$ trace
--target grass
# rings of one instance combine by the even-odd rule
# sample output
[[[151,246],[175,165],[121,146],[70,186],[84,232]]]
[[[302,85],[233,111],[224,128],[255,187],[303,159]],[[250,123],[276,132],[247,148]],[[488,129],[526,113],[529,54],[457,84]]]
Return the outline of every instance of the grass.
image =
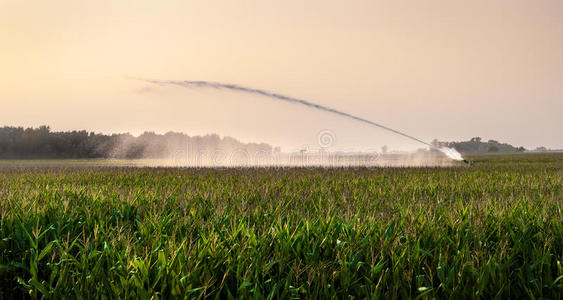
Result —
[[[0,298],[224,298],[456,298],[561,298],[563,294],[563,195],[563,154],[471,157],[477,163],[472,168],[352,169],[192,169],[105,167],[57,168],[3,167],[0,171]]]

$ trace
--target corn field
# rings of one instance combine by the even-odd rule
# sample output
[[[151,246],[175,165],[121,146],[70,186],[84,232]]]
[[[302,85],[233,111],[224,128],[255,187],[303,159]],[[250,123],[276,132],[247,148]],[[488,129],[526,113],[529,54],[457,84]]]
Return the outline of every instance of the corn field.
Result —
[[[0,166],[0,299],[41,298],[121,298],[125,299],[208,298],[217,299],[248,298],[265,299],[370,298],[393,299],[416,298],[462,299],[519,298],[542,298],[561,299],[563,295],[563,154],[521,154],[473,157],[474,167],[430,168],[236,168],[229,169],[197,168],[148,168],[97,166]]]

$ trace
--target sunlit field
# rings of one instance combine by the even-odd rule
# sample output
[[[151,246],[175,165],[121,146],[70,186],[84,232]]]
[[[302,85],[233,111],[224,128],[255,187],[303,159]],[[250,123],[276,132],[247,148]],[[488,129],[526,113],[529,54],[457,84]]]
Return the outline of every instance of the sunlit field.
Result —
[[[143,298],[331,298],[467,298],[561,298],[563,294],[563,154],[518,154],[471,157],[475,165],[446,168],[237,168],[216,169],[128,167],[89,161],[70,162],[4,161],[0,163],[0,298]]]

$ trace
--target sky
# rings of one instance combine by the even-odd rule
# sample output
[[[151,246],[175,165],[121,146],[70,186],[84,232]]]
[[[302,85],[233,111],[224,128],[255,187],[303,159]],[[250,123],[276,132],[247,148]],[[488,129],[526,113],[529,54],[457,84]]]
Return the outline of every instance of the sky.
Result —
[[[54,130],[85,130],[106,133],[154,131],[160,133],[180,131],[191,135],[213,133],[232,136],[246,142],[266,142],[286,150],[318,147],[319,134],[329,132],[334,137],[331,147],[342,150],[371,150],[386,145],[391,149],[415,149],[423,145],[368,125],[313,109],[238,92],[153,85],[133,78],[164,80],[202,80],[237,84],[271,91],[321,104],[379,123],[429,142],[434,139],[456,141],[478,136],[532,149],[536,146],[563,149],[563,2],[514,0],[482,1],[374,1],[218,0],[198,1],[36,1],[0,0],[0,126],[33,126],[48,125]]]

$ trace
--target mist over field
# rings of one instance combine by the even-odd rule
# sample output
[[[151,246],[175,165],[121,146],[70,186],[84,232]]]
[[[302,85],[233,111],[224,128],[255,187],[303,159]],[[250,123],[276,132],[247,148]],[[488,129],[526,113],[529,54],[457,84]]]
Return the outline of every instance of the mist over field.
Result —
[[[97,159],[120,160],[124,163],[143,166],[200,167],[289,167],[318,166],[331,167],[438,166],[454,166],[458,164],[438,149],[446,149],[444,145],[437,145],[430,149],[420,149],[414,152],[394,152],[385,148],[383,153],[377,150],[367,151],[335,151],[331,148],[336,138],[331,131],[319,132],[317,144],[293,151],[284,151],[279,147],[275,147],[265,143],[243,143],[231,137],[221,137],[217,135],[191,136],[181,133],[168,132],[164,135],[146,132],[136,137],[130,134],[103,135],[85,131],[53,132],[46,125],[38,128],[6,127],[0,129],[0,159]]]

